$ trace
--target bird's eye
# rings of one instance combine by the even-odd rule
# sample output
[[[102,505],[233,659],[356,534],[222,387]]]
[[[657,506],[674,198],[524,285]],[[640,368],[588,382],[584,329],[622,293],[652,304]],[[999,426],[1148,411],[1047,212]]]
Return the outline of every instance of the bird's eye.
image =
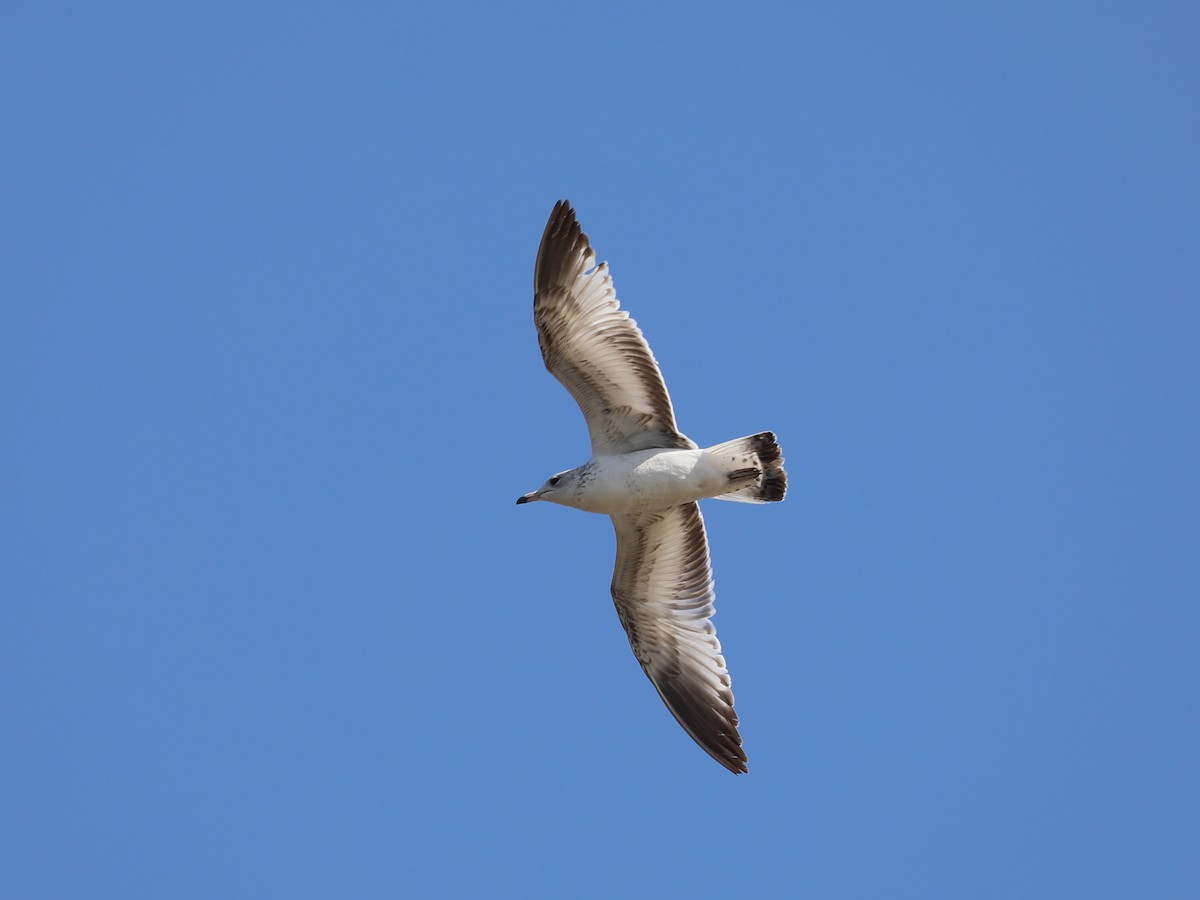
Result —
[[[548,484],[553,487],[557,484],[561,477],[557,475],[550,478]]]

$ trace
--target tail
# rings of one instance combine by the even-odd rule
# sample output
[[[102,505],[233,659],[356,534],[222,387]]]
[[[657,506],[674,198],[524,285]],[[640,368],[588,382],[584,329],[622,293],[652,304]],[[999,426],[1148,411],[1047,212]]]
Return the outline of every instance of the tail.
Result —
[[[758,434],[733,440],[709,448],[704,452],[725,470],[730,481],[735,485],[731,491],[712,498],[723,500],[751,503],[763,503],[783,500],[786,493],[787,480],[782,453],[772,432],[763,432]]]

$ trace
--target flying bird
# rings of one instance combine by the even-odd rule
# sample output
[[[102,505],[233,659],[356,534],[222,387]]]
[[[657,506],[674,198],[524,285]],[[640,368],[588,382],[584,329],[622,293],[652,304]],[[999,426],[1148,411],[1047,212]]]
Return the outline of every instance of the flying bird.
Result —
[[[782,453],[772,432],[763,432],[703,449],[679,431],[662,373],[636,322],[619,306],[607,263],[599,264],[568,200],[556,203],[542,238],[535,264],[534,317],[544,364],[572,395],[583,412],[591,438],[592,458],[582,466],[555,474],[538,489],[517,498],[518,505],[543,500],[612,517],[618,548],[610,592],[636,658],[672,715],[701,748],[735,775],[747,771],[728,670],[712,622],[715,595],[705,527],[697,501],[708,498],[753,503],[782,501],[787,485]]]

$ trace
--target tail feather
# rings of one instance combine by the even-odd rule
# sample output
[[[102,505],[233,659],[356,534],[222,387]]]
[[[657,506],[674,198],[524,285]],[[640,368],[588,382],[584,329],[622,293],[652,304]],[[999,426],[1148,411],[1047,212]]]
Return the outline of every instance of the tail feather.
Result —
[[[719,495],[713,499],[752,503],[763,503],[783,500],[787,490],[787,479],[782,452],[772,432],[763,432],[755,435],[740,438],[710,447],[704,452],[725,468],[731,481],[738,485],[728,493]]]

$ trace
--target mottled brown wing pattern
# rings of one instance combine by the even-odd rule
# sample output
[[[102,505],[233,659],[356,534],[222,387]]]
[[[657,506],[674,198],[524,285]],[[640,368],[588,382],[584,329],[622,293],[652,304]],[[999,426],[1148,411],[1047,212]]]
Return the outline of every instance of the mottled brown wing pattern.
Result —
[[[606,262],[596,266],[594,252],[567,201],[558,202],[544,231],[535,266],[534,316],[543,358],[548,370],[567,388],[582,410],[590,432],[593,455],[609,455],[654,448],[696,448],[694,443],[678,431],[670,399],[656,360],[635,321],[619,305]]]
[[[684,729],[711,756],[735,774],[747,772],[746,754],[742,751],[731,681],[712,622],[715,596],[704,523],[697,503],[691,503],[652,512],[612,517],[617,537],[617,555],[612,584],[613,600],[634,653],[669,710]]]

